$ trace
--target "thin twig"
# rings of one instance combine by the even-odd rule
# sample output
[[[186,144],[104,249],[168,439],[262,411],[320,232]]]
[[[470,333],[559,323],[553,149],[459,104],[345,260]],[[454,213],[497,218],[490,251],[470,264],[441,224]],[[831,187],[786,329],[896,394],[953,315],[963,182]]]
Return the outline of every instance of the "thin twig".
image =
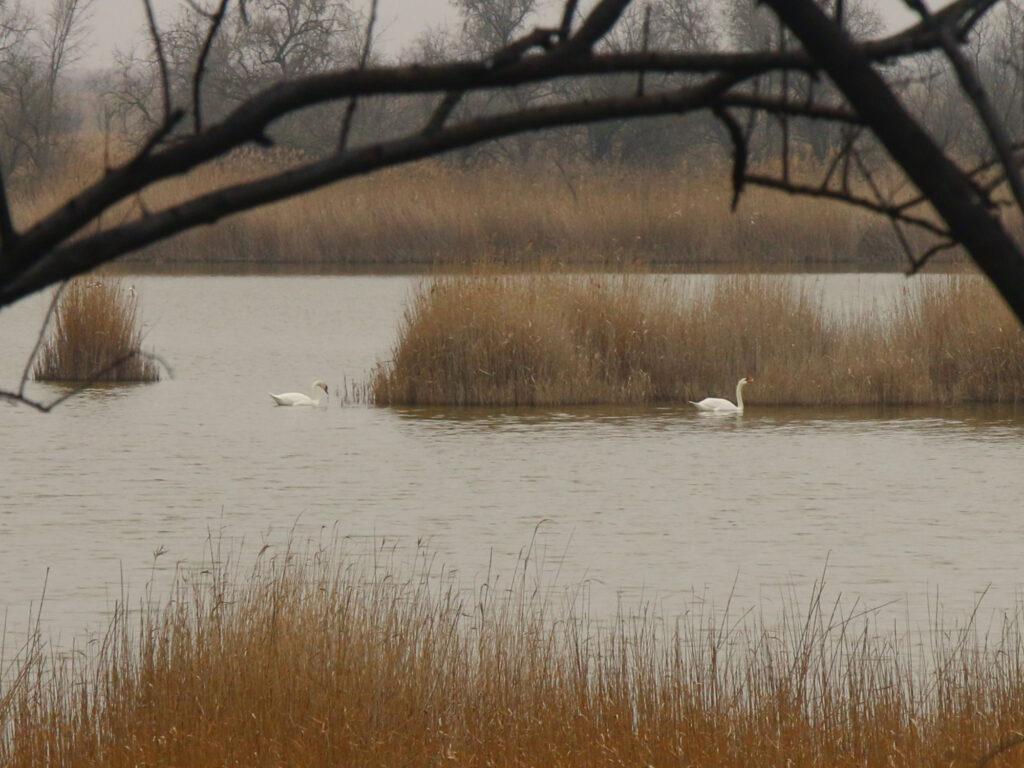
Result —
[[[32,367],[43,344],[52,319],[58,307],[60,299],[68,283],[65,281],[60,283],[55,291],[41,326],[31,353],[27,359],[19,385],[17,393],[19,397],[23,396]]]
[[[975,179],[1001,163],[998,157],[990,157],[983,160],[964,172],[965,176],[971,179]],[[991,179],[977,187],[982,195],[987,195],[1000,185],[1005,182],[1005,175],[997,174]],[[922,194],[917,194],[896,206],[901,210],[913,208],[928,201]],[[1024,140],[1011,145],[1011,149],[1015,155],[1024,151]],[[1022,161],[1016,160],[1018,165]]]
[[[0,167],[0,251],[7,249],[13,246],[18,236],[14,226],[9,206],[5,181],[3,175],[2,167]]]
[[[713,108],[713,114],[725,127],[730,138],[733,148],[732,180],[733,194],[731,204],[731,210],[736,211],[741,196],[746,178],[746,171],[748,163],[748,140],[738,122],[730,113],[720,106]]]
[[[891,224],[898,242],[910,265],[910,269],[914,269],[919,259],[915,258],[914,251],[901,226],[901,218],[894,212],[891,200],[887,200],[874,180],[873,176],[858,152],[854,150],[850,153],[861,175],[867,183],[880,207],[888,210],[887,217]]]
[[[377,20],[378,0],[372,0],[358,69],[361,71],[366,69],[372,48],[374,27]],[[343,152],[347,146],[352,123],[358,106],[359,101],[357,97],[351,97],[348,102],[345,112],[338,144],[338,151]]]
[[[163,142],[185,115],[184,109],[173,109],[166,120],[154,130],[132,158],[122,168],[126,170],[136,168],[151,155],[155,148]]]
[[[1004,125],[970,63],[965,58],[959,46],[946,25],[939,26],[935,19],[922,0],[905,0],[921,17],[923,22],[935,25],[935,31],[940,45],[953,66],[964,93],[973,104],[978,115],[987,132],[990,141],[1003,167],[1007,182],[1017,203],[1019,210],[1024,214],[1024,181],[1014,160],[1012,143]]]
[[[202,131],[201,100],[202,85],[205,74],[207,60],[224,19],[231,0],[220,0],[217,11],[210,16],[210,25],[198,58],[193,76],[193,120],[194,130],[197,134]]]
[[[860,128],[849,128],[844,133],[844,140],[840,150],[833,159],[820,185],[821,190],[828,189],[833,176],[840,163],[845,161],[849,156],[859,136]]]
[[[746,183],[787,193],[791,195],[825,199],[841,202],[886,216],[896,215],[900,221],[940,237],[949,237],[950,233],[945,229],[926,219],[898,212],[894,207],[886,207],[860,195],[831,189],[822,189],[815,185],[807,185],[794,181],[787,184],[774,177],[748,173],[745,177]]]
[[[164,358],[154,353],[135,350],[119,357],[106,366],[96,371],[88,380],[77,383],[66,392],[48,403],[43,403],[24,396],[19,393],[6,390],[0,390],[0,399],[28,406],[42,413],[48,413],[67,400],[103,380],[104,376],[126,362],[139,357],[158,364],[164,368],[169,378],[174,379],[174,371]]]
[[[170,118],[172,108],[168,67],[154,11],[151,0],[143,0],[146,13],[149,31],[158,65],[160,76],[163,111],[163,122],[167,123]]]
[[[559,171],[564,182],[570,192],[573,199],[574,205],[579,206],[579,198],[574,185],[562,163],[557,156],[552,156],[552,161]]]
[[[953,249],[959,246],[958,242],[946,239],[934,245],[929,248],[919,256],[911,259],[911,264],[905,272],[907,277],[915,275],[923,269],[932,258],[940,253]]]
[[[782,143],[781,150],[782,176],[783,180],[788,183],[790,178],[789,153],[790,144],[789,125],[789,117],[784,111],[779,117],[781,124],[781,139]],[[789,92],[789,70],[782,70],[781,88],[783,105],[788,102]],[[786,51],[786,28],[779,22],[779,50],[783,55]]]
[[[646,4],[644,11],[642,30],[642,53],[647,53],[649,45],[651,10],[650,4]],[[643,97],[645,90],[645,80],[646,72],[641,71],[638,75],[636,94],[639,97]]]

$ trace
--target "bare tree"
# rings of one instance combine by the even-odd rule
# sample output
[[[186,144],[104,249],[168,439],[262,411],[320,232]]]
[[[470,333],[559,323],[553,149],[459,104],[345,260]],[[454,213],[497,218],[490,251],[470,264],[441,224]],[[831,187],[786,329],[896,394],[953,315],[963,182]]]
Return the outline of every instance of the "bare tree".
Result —
[[[197,5],[184,6],[160,39],[166,61],[171,101],[187,104],[194,90],[197,61],[203,60],[201,101],[192,109],[208,121],[218,121],[247,99],[278,82],[300,78],[354,64],[359,59],[361,18],[345,0],[249,0],[243,5],[222,4],[205,9]],[[152,46],[145,54],[138,51],[118,52],[115,69],[108,77],[103,92],[108,110],[122,126],[137,133],[155,130],[161,122],[162,76],[159,59]],[[302,127],[286,121],[274,128],[277,141],[319,150],[333,143],[334,132],[317,130],[325,121],[306,121]],[[209,37],[210,25],[222,6],[224,10],[214,37]]]
[[[462,21],[461,32],[455,49],[464,57],[485,58],[493,52],[505,49],[523,33],[531,17],[536,13],[538,0],[450,0],[451,4],[459,13]],[[480,92],[462,97],[458,109],[461,114],[495,113],[510,109],[523,109],[545,97],[546,89],[535,84],[527,84],[516,88]],[[506,141],[500,141],[488,146],[477,147],[462,153],[463,160],[471,161],[489,157],[494,154],[515,162],[526,162],[531,158],[535,145],[535,136],[521,135]]]
[[[0,143],[0,158],[9,174],[30,163],[35,169],[45,169],[52,164],[71,116],[62,99],[63,78],[67,70],[79,57],[84,39],[85,24],[93,0],[53,0],[43,20],[36,20],[16,3],[0,3],[0,129],[3,133]]]
[[[462,39],[464,52],[472,56],[485,57],[493,52],[504,48],[519,36],[525,27],[529,18],[537,10],[537,0],[451,0],[451,4],[458,10],[463,20]]]
[[[224,14],[210,16],[188,99],[165,89],[163,119],[132,157],[74,195],[66,204],[23,230],[10,219],[5,187],[0,187],[0,306],[185,230],[341,180],[506,137],[618,119],[709,114],[719,121],[732,146],[734,204],[749,184],[839,202],[877,213],[889,220],[914,272],[938,252],[960,244],[992,282],[1020,318],[1024,319],[1024,255],[1004,226],[1002,213],[1024,214],[1021,124],[1003,124],[964,49],[975,28],[998,0],[957,0],[936,14],[914,0],[920,19],[913,27],[891,36],[859,41],[849,35],[842,18],[827,14],[815,0],[765,0],[792,41],[757,51],[663,51],[644,46],[639,51],[607,52],[598,48],[631,4],[631,0],[600,0],[577,22],[577,2],[568,0],[551,25],[535,27],[482,58],[429,65],[360,66],[281,80],[248,97],[215,122],[200,120],[195,112],[202,101],[206,56],[218,39]],[[360,146],[345,145],[293,167],[176,202],[163,209],[96,226],[105,212],[154,184],[220,158],[245,145],[273,143],[272,127],[302,109],[363,98],[434,93],[436,105],[426,120],[397,137],[379,139]],[[903,103],[879,68],[940,52],[956,75],[961,94],[989,138],[984,160],[965,164],[943,150]],[[598,98],[565,97],[496,112],[456,111],[467,96],[582,77],[618,77],[630,75],[636,86],[628,93]],[[790,123],[816,120],[843,127],[844,142],[813,172],[793,167]],[[753,115],[778,120],[782,144],[774,170],[752,170],[748,160]],[[907,181],[887,191],[865,158],[871,143],[885,150]],[[824,98],[812,84],[827,75],[836,90]],[[171,135],[193,111],[192,131]],[[656,85],[655,75],[679,77]],[[756,88],[771,74],[772,88]],[[20,391],[4,397],[25,400]]]

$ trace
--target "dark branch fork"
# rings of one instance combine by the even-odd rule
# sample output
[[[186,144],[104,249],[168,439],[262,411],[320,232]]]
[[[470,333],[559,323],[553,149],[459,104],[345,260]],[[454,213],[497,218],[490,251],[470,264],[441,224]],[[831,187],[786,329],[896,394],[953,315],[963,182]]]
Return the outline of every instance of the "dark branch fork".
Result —
[[[907,111],[866,58],[859,55],[849,37],[835,26],[814,2],[801,0],[765,0],[777,15],[827,73],[873,133],[945,222],[950,238],[962,244],[1020,319],[1024,322],[1024,258],[1012,239],[992,212],[987,197],[980,194],[971,180],[937,145]],[[959,20],[936,14],[921,22],[934,33],[948,33],[961,40],[969,30]],[[980,17],[975,8],[966,8],[968,21],[977,21]],[[976,8],[991,7],[992,0],[980,0]]]
[[[361,54],[358,68],[361,72],[366,69],[372,48],[374,31],[378,10],[378,0],[372,0]],[[338,151],[343,152],[347,147],[351,126],[359,103],[357,97],[350,97],[344,115],[338,145]]]
[[[193,103],[193,124],[195,133],[199,134],[202,130],[202,86],[206,71],[206,63],[228,11],[230,0],[220,0],[216,11],[209,17],[210,23],[198,57],[193,77],[192,99]],[[244,12],[244,4],[240,5]]]
[[[574,75],[649,71],[731,74],[739,81],[777,68],[818,71],[813,59],[802,51],[742,54],[716,53],[674,54],[661,53],[595,54],[591,49],[616,21],[629,0],[602,0],[573,34],[543,53],[495,67],[493,61],[457,63],[432,67],[380,67],[328,73],[279,84],[245,102],[222,122],[156,150],[181,116],[174,112],[133,160],[114,170],[26,231],[13,248],[5,248],[0,261],[0,305],[24,295],[10,289],[20,274],[43,258],[52,265],[51,251],[105,211],[156,181],[178,175],[251,142],[259,142],[273,121],[300,108],[344,98],[373,95],[442,91],[450,94],[459,90],[509,87]],[[855,47],[855,53],[874,61],[885,61],[906,53],[937,47],[935,25],[952,25],[959,30],[964,16],[981,0],[958,0],[926,24],[922,23],[900,34]],[[197,62],[193,109],[198,107],[205,62],[230,0],[221,0]],[[650,103],[641,105],[635,114],[613,109],[605,118],[651,114]],[[75,270],[58,270],[60,280],[75,274]],[[117,239],[117,229],[108,232],[112,242]],[[653,102],[662,98],[657,94],[647,94]],[[448,143],[440,141],[438,152]]]

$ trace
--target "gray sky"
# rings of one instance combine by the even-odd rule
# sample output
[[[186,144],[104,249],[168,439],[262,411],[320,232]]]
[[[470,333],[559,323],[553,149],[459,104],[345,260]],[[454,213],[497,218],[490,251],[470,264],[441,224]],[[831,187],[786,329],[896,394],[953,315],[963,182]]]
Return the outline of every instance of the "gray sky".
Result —
[[[90,26],[91,30],[88,47],[83,56],[82,65],[91,69],[111,64],[114,48],[130,48],[134,40],[139,42],[144,26],[143,0],[96,0]],[[379,0],[379,23],[381,48],[393,52],[400,50],[426,27],[451,24],[456,16],[450,7],[449,0]],[[910,17],[902,0],[874,0],[890,27],[906,24]],[[153,0],[158,16],[164,18],[172,15],[184,4],[184,0]],[[49,5],[50,0],[22,0],[31,9],[42,11]],[[706,0],[711,9],[719,0]],[[353,0],[358,5],[366,0]]]

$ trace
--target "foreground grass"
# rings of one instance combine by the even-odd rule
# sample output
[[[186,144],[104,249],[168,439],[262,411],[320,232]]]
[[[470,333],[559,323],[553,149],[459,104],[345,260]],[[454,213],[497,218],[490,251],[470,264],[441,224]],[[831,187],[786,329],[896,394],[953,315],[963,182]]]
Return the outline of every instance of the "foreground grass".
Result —
[[[924,646],[895,634],[876,635],[865,615],[823,603],[819,587],[805,609],[794,608],[772,624],[697,613],[669,625],[642,611],[599,626],[573,609],[580,602],[547,598],[525,579],[495,580],[467,595],[422,559],[413,571],[366,566],[321,551],[308,556],[263,560],[247,578],[234,581],[224,567],[180,576],[173,594],[162,607],[144,607],[137,617],[119,608],[105,637],[89,649],[87,661],[49,656],[35,635],[0,698],[0,766],[38,766],[296,766],[880,766],[973,765],[1000,750],[998,765],[1021,765],[1022,754],[1012,749],[1024,725],[1024,666],[1020,616],[983,636],[971,625],[960,631],[933,632]]]
[[[1024,332],[997,295],[980,278],[956,277],[903,292],[891,316],[839,316],[826,311],[820,295],[799,291],[781,281],[756,276],[725,278],[688,291],[648,275],[598,276],[534,273],[520,276],[481,273],[438,278],[420,288],[406,312],[391,359],[376,370],[371,386],[377,404],[539,405],[614,403],[686,402],[714,394],[732,397],[737,379],[752,374],[756,382],[744,391],[748,404],[838,405],[891,404],[1012,403],[1024,398]]]
[[[70,281],[61,293],[48,336],[40,350],[33,370],[36,380],[67,382],[146,382],[159,380],[159,368],[156,362],[140,354],[142,334],[138,321],[138,299],[133,289],[127,288],[117,279],[86,277]]]
[[[888,222],[860,211],[819,200],[787,197],[753,188],[747,192],[738,213],[731,213],[727,160],[700,168],[623,169],[614,166],[558,168],[545,164],[525,169],[499,166],[461,170],[452,164],[430,161],[359,178],[292,200],[265,207],[155,245],[134,258],[176,263],[261,263],[381,265],[419,263],[464,263],[486,258],[519,263],[546,259],[577,263],[651,263],[696,264],[748,262],[902,264]],[[163,184],[109,218],[111,222],[164,208],[192,193],[229,186],[291,165],[298,159],[285,153],[239,153],[231,159]],[[31,219],[52,208],[102,171],[102,152],[87,143],[57,184],[21,201],[20,218]]]

